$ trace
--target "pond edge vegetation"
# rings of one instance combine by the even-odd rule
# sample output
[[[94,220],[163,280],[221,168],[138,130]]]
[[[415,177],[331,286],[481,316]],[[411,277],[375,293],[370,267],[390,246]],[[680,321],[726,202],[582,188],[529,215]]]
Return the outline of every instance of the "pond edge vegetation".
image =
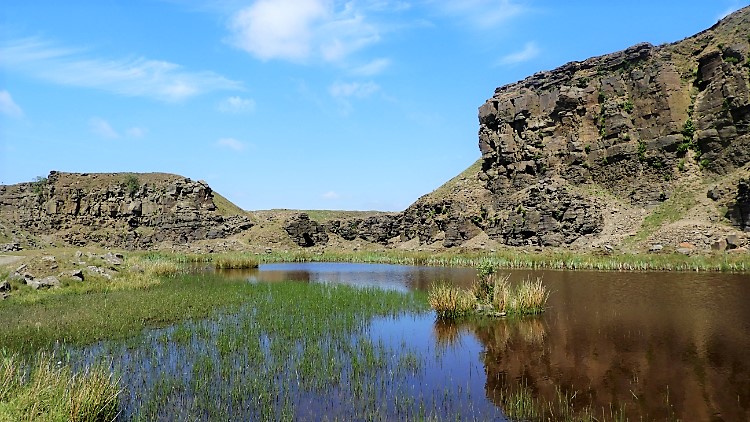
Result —
[[[510,274],[501,275],[496,268],[487,264],[478,267],[477,278],[471,289],[463,289],[448,282],[439,282],[430,287],[428,294],[428,301],[439,320],[453,320],[474,315],[479,316],[499,317],[533,315],[542,313],[549,297],[549,293],[538,276],[534,281],[529,277],[514,286],[510,283]]]
[[[288,251],[275,251],[268,253],[243,253],[254,256],[259,263],[330,262],[370,263],[425,266],[462,267],[474,268],[485,265],[503,269],[562,270],[605,271],[651,271],[750,272],[750,254],[715,253],[703,255],[685,255],[677,253],[642,253],[638,254],[620,253],[575,252],[563,250],[530,251],[511,249],[502,249],[495,251],[403,251],[399,250],[367,251],[298,250]],[[204,255],[154,252],[156,254],[178,257],[185,262],[196,262]]]

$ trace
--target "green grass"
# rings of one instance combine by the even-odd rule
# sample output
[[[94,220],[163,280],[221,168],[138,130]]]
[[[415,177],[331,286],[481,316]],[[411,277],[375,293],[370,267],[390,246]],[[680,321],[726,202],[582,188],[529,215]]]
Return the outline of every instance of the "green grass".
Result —
[[[210,420],[271,420],[318,419],[318,415],[336,415],[342,420],[386,420],[400,415],[412,420],[420,413],[420,402],[426,407],[428,399],[417,397],[408,398],[405,389],[411,377],[421,374],[422,356],[405,344],[392,346],[369,337],[369,327],[373,318],[427,312],[425,294],[366,289],[343,285],[288,282],[284,283],[256,284],[244,283],[246,306],[217,312],[207,319],[186,321],[163,330],[148,332],[124,343],[109,343],[98,349],[101,356],[122,362],[123,386],[126,392],[123,413],[124,419],[147,420],[193,420],[203,418]],[[128,355],[127,362],[120,359],[120,355]],[[138,401],[129,401],[137,395]]]
[[[114,421],[117,416],[120,390],[118,386],[118,380],[105,367],[93,366],[75,374],[69,366],[57,363],[51,355],[41,353],[27,360],[15,353],[5,353],[0,354],[0,421]]]
[[[648,215],[644,220],[641,227],[632,240],[636,241],[640,241],[644,240],[662,226],[677,221],[683,217],[691,208],[697,204],[694,194],[685,189],[678,189],[671,197],[663,202]]]
[[[233,253],[231,254],[223,254],[215,256],[213,259],[214,266],[218,269],[241,269],[256,268],[260,265],[257,257],[246,253]]]
[[[476,298],[468,291],[452,285],[446,282],[434,284],[430,289],[428,295],[428,301],[433,310],[435,310],[438,319],[450,320],[459,318],[474,312]]]
[[[510,275],[501,275],[493,268],[485,265],[479,268],[477,280],[470,290],[462,289],[446,283],[438,283],[429,288],[428,299],[431,307],[435,310],[438,319],[447,320],[454,320],[466,316],[477,314],[495,316],[518,315],[532,315],[542,313],[549,297],[549,293],[542,283],[541,278],[532,281],[530,277],[513,287],[509,281]]]
[[[160,327],[185,319],[206,318],[218,308],[235,309],[246,300],[250,288],[247,283],[206,276],[184,276],[175,278],[163,278],[158,282],[136,289],[107,289],[103,287],[82,293],[77,290],[58,289],[57,291],[35,292],[33,300],[12,296],[0,304],[0,343],[7,349],[31,354],[41,349],[51,349],[56,342],[68,344],[87,344],[106,339],[122,339],[131,337],[147,327]]]
[[[345,252],[325,251],[321,253],[302,250],[258,255],[260,263],[301,262],[339,262],[374,263],[427,266],[464,267],[476,267],[485,264],[504,269],[587,270],[606,271],[697,271],[720,272],[750,272],[750,254],[741,255],[716,254],[701,256],[687,256],[680,254],[624,254],[613,254],[607,255],[559,250],[550,250],[539,252],[532,252],[509,248],[491,252],[432,252],[390,251],[373,252],[369,251]]]

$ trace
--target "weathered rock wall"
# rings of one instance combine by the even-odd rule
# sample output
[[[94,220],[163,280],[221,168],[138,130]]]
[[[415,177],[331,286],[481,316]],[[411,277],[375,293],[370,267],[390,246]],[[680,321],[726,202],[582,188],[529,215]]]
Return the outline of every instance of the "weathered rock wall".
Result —
[[[71,245],[84,245],[89,243],[130,248],[146,248],[161,242],[183,243],[205,239],[223,238],[251,227],[252,223],[244,216],[223,216],[219,214],[213,201],[213,190],[204,182],[167,174],[72,174],[52,171],[46,180],[0,187],[0,218],[9,224],[36,235],[50,235]]]
[[[580,193],[579,185],[593,185],[634,206],[646,208],[670,198],[683,179],[691,178],[686,169],[699,167],[698,177],[709,178],[732,172],[750,162],[750,7],[732,14],[711,28],[677,43],[659,46],[643,43],[615,53],[563,65],[555,70],[537,73],[521,81],[497,88],[492,98],[479,108],[479,146],[482,156],[481,169],[476,172],[486,193],[472,194],[427,195],[401,213],[379,217],[328,222],[324,229],[348,240],[361,239],[384,244],[418,238],[421,245],[441,242],[444,247],[458,246],[482,232],[502,244],[563,246],[602,232],[604,225],[604,211],[597,199]],[[742,197],[732,210],[735,220],[746,214]]]

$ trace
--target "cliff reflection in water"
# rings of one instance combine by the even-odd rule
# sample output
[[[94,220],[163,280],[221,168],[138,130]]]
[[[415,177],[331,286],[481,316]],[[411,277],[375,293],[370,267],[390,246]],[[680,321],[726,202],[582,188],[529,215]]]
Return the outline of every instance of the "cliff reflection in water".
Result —
[[[501,406],[503,396],[528,388],[544,403],[556,403],[560,392],[571,398],[576,409],[588,406],[601,415],[601,409],[621,409],[629,420],[750,420],[750,369],[747,352],[750,348],[750,310],[744,305],[750,297],[748,282],[731,281],[725,276],[713,281],[687,274],[627,274],[546,272],[544,281],[552,290],[549,310],[542,317],[514,320],[501,320],[453,325],[436,322],[434,330],[437,344],[457,338],[459,330],[470,330],[484,345],[483,361],[487,378],[486,392],[489,399]]]
[[[546,312],[538,317],[510,320],[485,320],[479,323],[448,324],[437,322],[432,325],[432,339],[422,333],[430,327],[429,317],[424,326],[411,322],[396,322],[388,330],[406,330],[400,324],[406,324],[416,347],[431,353],[430,344],[442,350],[464,350],[456,355],[457,367],[480,358],[486,374],[485,390],[488,399],[501,407],[501,394],[528,388],[543,401],[555,402],[560,391],[571,398],[576,409],[589,406],[601,416],[601,409],[623,409],[628,420],[750,420],[750,291],[750,277],[746,275],[697,273],[640,273],[541,271],[535,272],[512,270],[511,282],[540,276],[551,293]],[[474,269],[442,268],[357,264],[305,263],[262,265],[260,269],[241,274],[250,281],[300,280],[311,282],[335,282],[400,290],[425,289],[434,281],[447,280],[464,287],[470,286],[476,273]],[[482,343],[483,352],[465,350],[462,341],[468,335]]]

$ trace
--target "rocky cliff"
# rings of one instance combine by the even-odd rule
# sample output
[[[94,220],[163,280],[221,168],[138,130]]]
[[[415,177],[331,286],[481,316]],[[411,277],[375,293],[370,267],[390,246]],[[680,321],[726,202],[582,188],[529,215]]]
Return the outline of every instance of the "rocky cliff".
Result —
[[[479,108],[479,148],[482,154],[478,165],[444,188],[422,198],[402,213],[360,220],[327,222],[326,231],[346,239],[360,239],[385,244],[417,240],[421,244],[462,245],[480,235],[505,245],[564,246],[623,241],[629,237],[655,242],[679,239],[705,245],[727,222],[742,230],[748,227],[748,195],[746,185],[736,183],[738,171],[747,173],[750,149],[750,7],[729,16],[704,32],[672,44],[657,46],[645,43],[612,54],[563,65],[555,70],[537,73],[521,81],[497,88],[493,96]],[[666,227],[659,233],[647,230],[640,223],[662,208],[679,209],[664,224],[690,216],[694,235],[673,235]],[[704,203],[708,190],[717,188],[725,194],[712,199],[717,203]],[[704,214],[691,216],[691,208],[701,205]],[[717,216],[720,209],[730,210]]]
[[[64,173],[52,171],[48,177],[32,182],[0,187],[0,220],[9,239],[31,233],[26,241],[33,247],[36,239],[45,239],[49,243],[61,242],[71,245],[95,244],[128,248],[148,248],[161,243],[179,244],[198,240],[223,238],[250,228],[252,224],[245,215],[225,215],[217,207],[212,189],[204,182],[173,175],[156,173],[142,174],[129,173],[91,174]]]

